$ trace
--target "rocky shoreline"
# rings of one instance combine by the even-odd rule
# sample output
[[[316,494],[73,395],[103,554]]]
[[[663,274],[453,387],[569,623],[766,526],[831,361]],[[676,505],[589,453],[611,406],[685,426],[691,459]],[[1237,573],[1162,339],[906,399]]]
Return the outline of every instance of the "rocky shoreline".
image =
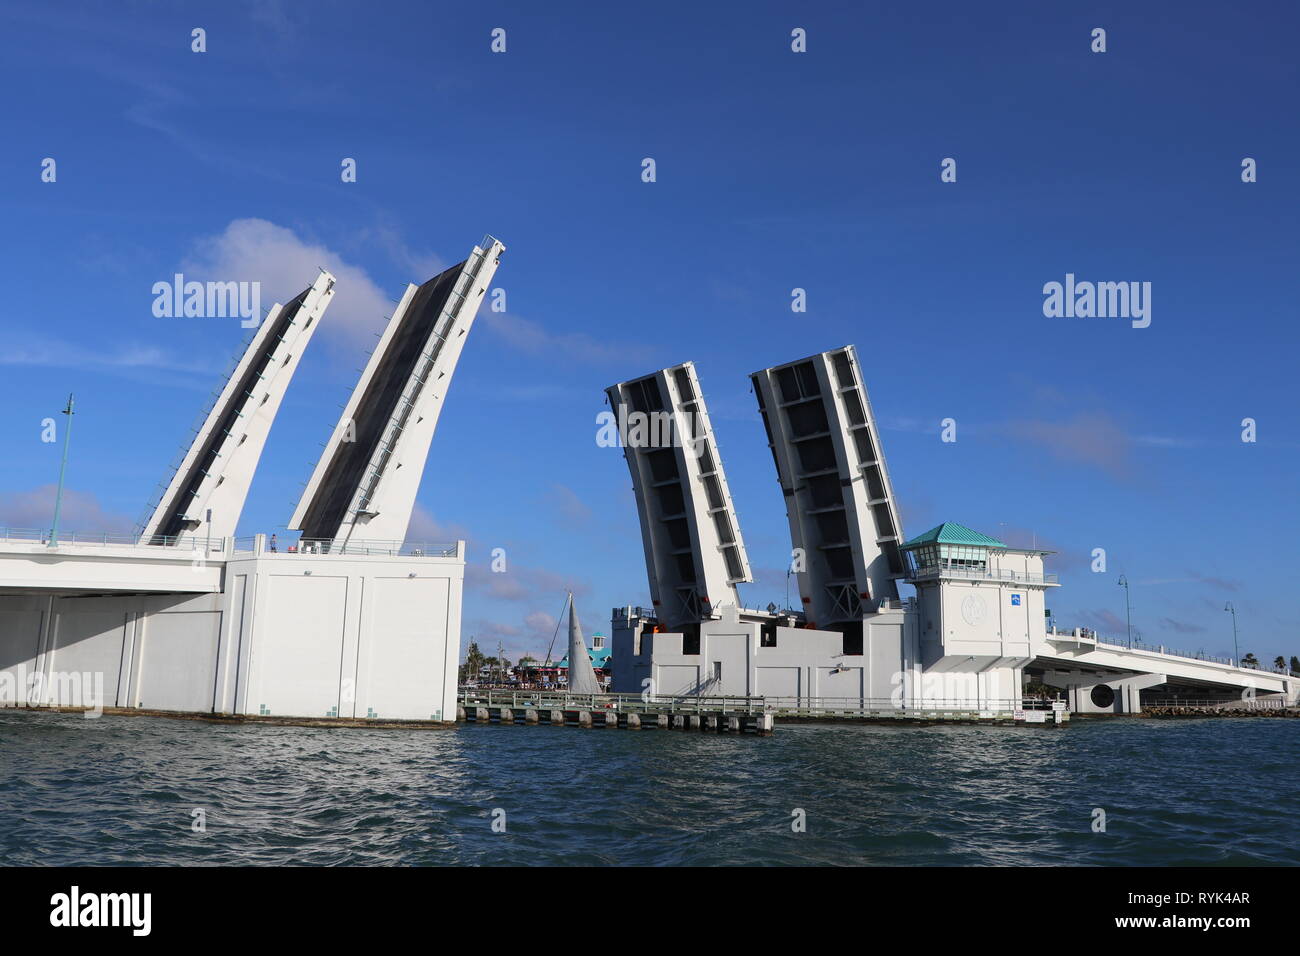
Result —
[[[1185,717],[1204,718],[1208,717],[1241,718],[1271,717],[1276,718],[1300,718],[1300,708],[1271,708],[1267,709],[1223,708],[1214,709],[1198,707],[1161,706],[1142,709],[1140,716],[1148,718],[1172,718]]]

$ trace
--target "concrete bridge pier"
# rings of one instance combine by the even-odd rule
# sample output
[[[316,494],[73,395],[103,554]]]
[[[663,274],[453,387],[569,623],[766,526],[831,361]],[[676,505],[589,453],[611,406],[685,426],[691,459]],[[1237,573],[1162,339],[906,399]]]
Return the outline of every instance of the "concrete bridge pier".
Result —
[[[1167,683],[1168,677],[1163,674],[1126,674],[1118,672],[1045,671],[1043,680],[1047,685],[1064,689],[1067,693],[1067,708],[1075,714],[1137,714],[1141,712],[1140,691]]]

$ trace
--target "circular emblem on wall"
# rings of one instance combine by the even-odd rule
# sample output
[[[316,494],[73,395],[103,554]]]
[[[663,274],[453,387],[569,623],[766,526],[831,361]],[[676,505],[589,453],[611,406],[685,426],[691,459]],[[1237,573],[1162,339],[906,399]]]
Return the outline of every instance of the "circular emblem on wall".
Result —
[[[968,625],[977,626],[983,622],[987,613],[987,606],[985,600],[979,595],[970,595],[963,600],[961,607],[962,615]]]

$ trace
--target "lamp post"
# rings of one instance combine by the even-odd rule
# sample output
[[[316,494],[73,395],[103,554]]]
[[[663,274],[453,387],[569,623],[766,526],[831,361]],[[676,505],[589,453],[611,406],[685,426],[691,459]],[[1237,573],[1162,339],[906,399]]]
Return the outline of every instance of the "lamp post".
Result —
[[[65,432],[65,440],[56,497],[53,522],[50,536],[49,547],[56,547],[58,543],[58,535],[62,496],[69,450],[72,421],[72,417],[74,413],[74,398],[70,393],[67,406],[63,413],[69,416]]]
[[[1234,645],[1234,666],[1239,666],[1238,637],[1235,607],[1230,601],[1225,604],[1225,611],[1230,612],[1232,616],[1233,623]]]
[[[1132,634],[1131,619],[1130,596],[1129,583],[1125,575],[1121,575],[1117,583],[1125,589],[1126,615],[1126,634],[1129,648],[1132,649]]]

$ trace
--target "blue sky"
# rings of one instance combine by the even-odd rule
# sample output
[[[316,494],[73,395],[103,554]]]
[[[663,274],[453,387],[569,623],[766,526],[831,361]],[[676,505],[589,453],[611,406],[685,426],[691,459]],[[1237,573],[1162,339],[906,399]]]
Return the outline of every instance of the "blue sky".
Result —
[[[674,363],[697,362],[758,582],[742,591],[751,606],[783,601],[789,534],[747,373],[848,342],[858,346],[908,535],[950,519],[1017,543],[1054,548],[1064,586],[1049,601],[1060,623],[1123,631],[1122,572],[1132,581],[1133,622],[1148,642],[1229,654],[1233,600],[1246,652],[1300,654],[1293,570],[1300,511],[1295,502],[1298,203],[1296,9],[1282,4],[692,4],[688,5],[325,3],[6,3],[0,11],[4,260],[0,260],[0,524],[47,525],[59,446],[40,443],[40,424],[75,390],[78,406],[64,525],[77,531],[130,528],[245,333],[234,319],[156,319],[150,287],[172,277],[260,280],[267,300],[294,295],[326,265],[341,287],[281,409],[244,513],[241,533],[281,530],[361,366],[388,299],[462,258],[485,231],[508,245],[494,284],[507,291],[507,313],[480,313],[436,434],[412,536],[469,538],[465,637],[542,654],[569,585],[589,630],[607,628],[610,606],[649,601],[635,508],[622,456],[594,442],[604,386]],[[1082,280],[1151,282],[1152,322],[1044,316],[1042,286],[1069,273]],[[490,548],[506,547],[509,572],[487,572]],[[340,182],[342,158],[357,159],[357,183]],[[944,157],[957,159],[957,183],[939,182]],[[790,311],[792,288],[807,289],[808,312]],[[207,30],[207,53],[190,52],[192,28]],[[40,182],[42,158],[57,159],[57,182]],[[1242,158],[1258,161],[1258,182],[1241,182]],[[1107,52],[1090,52],[1092,28],[1107,30]],[[790,51],[793,28],[806,29],[808,53]],[[941,419],[957,420],[957,442],[940,441]],[[656,159],[657,182],[641,182],[642,158]],[[506,53],[488,49],[495,27],[506,29]],[[1257,420],[1258,441],[1240,441],[1245,417]],[[1106,573],[1088,567],[1097,547],[1107,549]]]

